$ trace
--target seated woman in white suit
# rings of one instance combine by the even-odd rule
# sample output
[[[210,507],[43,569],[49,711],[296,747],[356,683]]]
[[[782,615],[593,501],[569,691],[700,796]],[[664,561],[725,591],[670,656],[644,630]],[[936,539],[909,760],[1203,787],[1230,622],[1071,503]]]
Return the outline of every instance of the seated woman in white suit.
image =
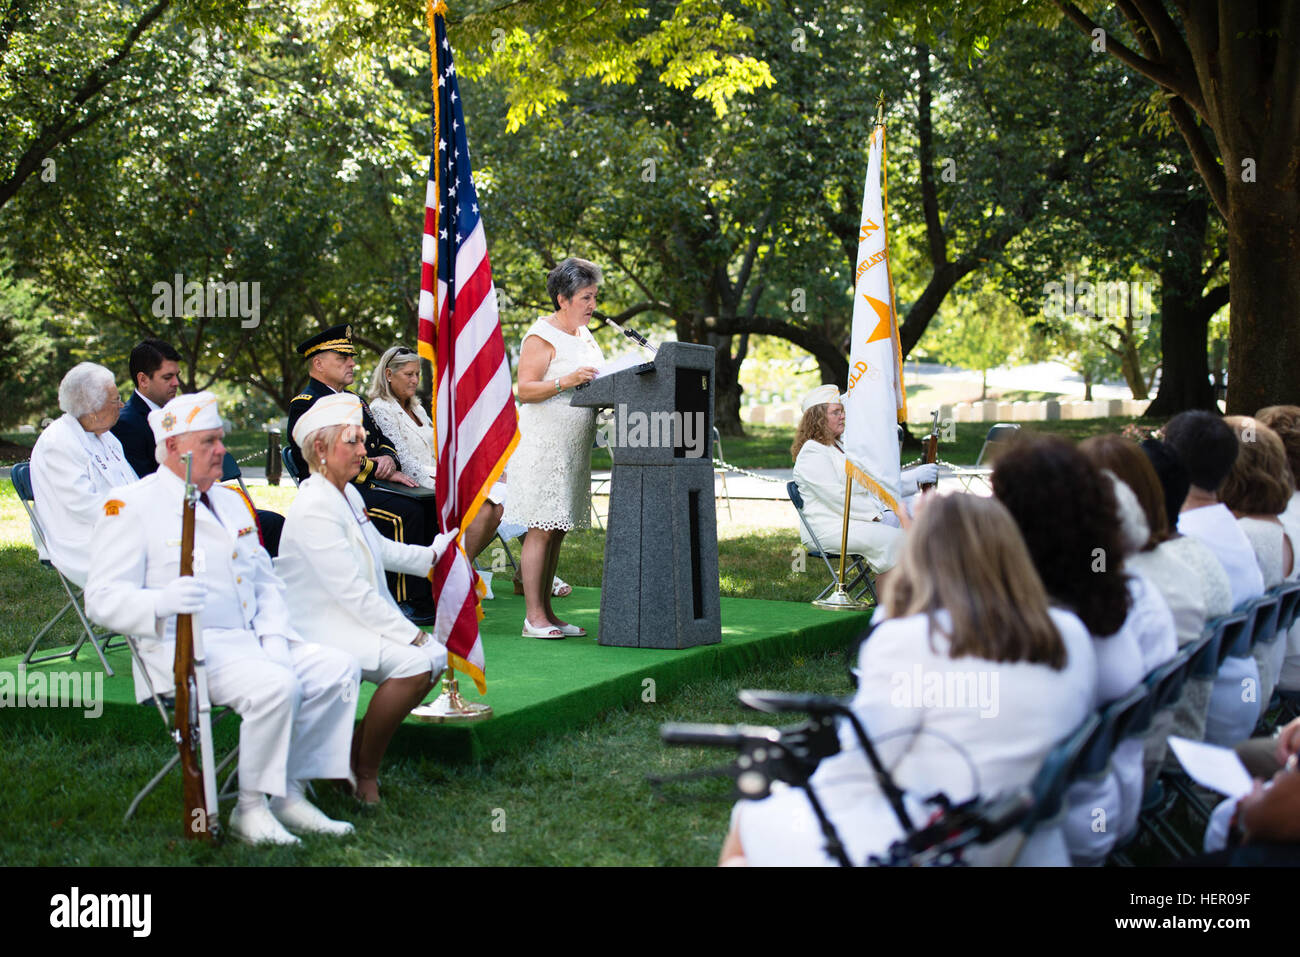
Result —
[[[59,384],[59,405],[65,414],[44,430],[36,442],[31,455],[31,476],[37,516],[45,533],[49,560],[71,581],[84,588],[89,570],[91,537],[97,520],[103,515],[103,506],[113,488],[138,481],[118,439],[109,431],[117,421],[122,406],[112,371],[94,363],[84,362],[72,367]]]
[[[351,482],[366,459],[361,402],[356,396],[345,392],[319,399],[295,424],[293,439],[303,451],[313,474],[302,483],[286,518],[276,569],[284,581],[288,606],[297,627],[319,641],[348,651],[360,661],[362,678],[378,686],[353,738],[352,757],[358,799],[366,803],[379,803],[378,772],[380,761],[397,726],[421,702],[446,666],[446,649],[409,620],[398,609],[385,585],[384,570],[425,576],[456,533],[440,534],[430,546],[397,543],[380,535],[367,518],[364,502]]]
[[[881,597],[890,615],[860,647],[858,689],[851,703],[898,786],[908,794],[913,823],[924,822],[927,811],[915,800],[942,791],[955,801],[1016,789],[1032,782],[1048,752],[1083,720],[1094,700],[1096,665],[1088,632],[1074,614],[1052,607],[1011,517],[997,500],[967,495],[927,496]],[[903,832],[850,728],[841,727],[841,753],[823,761],[811,781],[853,864],[862,864],[870,854],[883,854]],[[775,784],[770,798],[737,804],[720,864],[824,865],[833,863],[805,793]],[[1017,831],[966,854],[971,864],[1000,865],[1012,862],[1021,843]]]
[[[802,402],[803,416],[790,452],[795,461],[793,474],[804,502],[804,518],[823,547],[834,554],[839,551],[842,536],[846,456],[839,441],[845,430],[845,412],[837,387],[823,384],[812,391]],[[847,547],[848,553],[862,555],[875,573],[883,573],[894,566],[903,536],[900,519],[862,488],[855,486],[851,500]],[[929,463],[901,473],[901,490],[904,497],[915,496],[920,484],[937,481],[937,467]],[[814,545],[801,523],[801,535],[805,547],[812,549]]]

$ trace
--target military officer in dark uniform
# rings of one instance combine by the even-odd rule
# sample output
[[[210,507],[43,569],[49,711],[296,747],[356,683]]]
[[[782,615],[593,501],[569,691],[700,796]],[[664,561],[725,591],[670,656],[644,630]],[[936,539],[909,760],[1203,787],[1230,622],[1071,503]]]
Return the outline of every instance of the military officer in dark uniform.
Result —
[[[419,484],[400,471],[398,456],[390,441],[376,424],[365,401],[361,399],[367,459],[354,481],[366,505],[368,515],[382,535],[396,541],[418,545],[429,545],[437,529],[433,514],[428,514],[422,500],[374,485],[376,479],[395,485],[416,488]],[[354,379],[355,357],[350,325],[340,324],[316,334],[298,345],[297,350],[307,361],[310,378],[305,390],[291,400],[287,424],[291,455],[301,477],[309,474],[302,452],[291,437],[297,420],[321,397],[345,391]],[[415,624],[432,624],[435,612],[428,578],[388,573],[388,585],[402,612]],[[428,498],[430,513],[434,501]]]

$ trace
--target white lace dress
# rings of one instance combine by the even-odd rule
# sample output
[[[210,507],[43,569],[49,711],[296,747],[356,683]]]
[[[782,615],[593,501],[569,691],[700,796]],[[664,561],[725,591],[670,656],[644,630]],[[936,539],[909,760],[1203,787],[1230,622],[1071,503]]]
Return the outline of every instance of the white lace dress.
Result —
[[[398,454],[400,468],[423,488],[431,489],[435,488],[435,471],[432,424],[426,411],[417,402],[416,413],[422,422],[418,426],[394,400],[376,397],[368,405],[376,423],[393,445]]]
[[[504,523],[535,528],[567,530],[589,527],[591,454],[596,430],[596,409],[571,407],[572,388],[537,403],[520,403],[519,424],[521,439],[507,466],[508,486]],[[574,336],[565,333],[541,317],[524,336],[540,336],[556,350],[543,379],[548,382],[583,367],[599,365],[605,357],[589,331],[583,326]]]

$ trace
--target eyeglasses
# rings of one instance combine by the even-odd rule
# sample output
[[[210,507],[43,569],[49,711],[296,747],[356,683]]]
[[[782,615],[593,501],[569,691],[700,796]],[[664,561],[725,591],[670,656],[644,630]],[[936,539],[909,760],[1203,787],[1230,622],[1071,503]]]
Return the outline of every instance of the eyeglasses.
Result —
[[[413,354],[415,350],[402,346],[398,346],[393,353],[394,357],[409,354]]]

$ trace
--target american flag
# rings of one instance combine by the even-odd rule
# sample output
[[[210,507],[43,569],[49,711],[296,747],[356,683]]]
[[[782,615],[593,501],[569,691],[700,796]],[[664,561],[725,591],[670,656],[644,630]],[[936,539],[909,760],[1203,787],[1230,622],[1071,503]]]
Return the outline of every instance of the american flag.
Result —
[[[418,340],[419,354],[434,363],[436,373],[433,417],[437,458],[436,499],[440,532],[459,527],[463,536],[519,441],[517,416],[483,226],[472,176],[461,99],[441,1],[428,7],[433,78],[434,121],[424,226]],[[448,548],[431,572],[437,609],[435,637],[446,645],[451,666],[473,678],[480,693],[485,691],[485,661],[478,623],[482,616],[480,601],[485,589],[458,539],[457,549]]]

